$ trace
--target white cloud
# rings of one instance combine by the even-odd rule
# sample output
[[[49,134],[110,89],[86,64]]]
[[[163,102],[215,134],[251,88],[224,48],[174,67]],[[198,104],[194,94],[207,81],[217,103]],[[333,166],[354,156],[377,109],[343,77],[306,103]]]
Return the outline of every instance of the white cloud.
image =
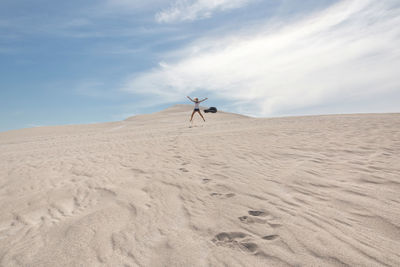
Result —
[[[223,99],[228,102],[231,110],[256,115],[268,115],[293,114],[294,110],[307,110],[317,106],[323,107],[324,112],[338,112],[338,105],[345,103],[349,105],[359,105],[349,112],[368,112],[368,105],[373,106],[374,99],[385,97],[400,96],[400,81],[398,77],[400,65],[400,10],[393,1],[346,0],[318,13],[312,14],[300,21],[293,22],[278,29],[265,25],[255,33],[254,29],[232,33],[222,38],[212,37],[199,40],[179,53],[176,59],[161,63],[156,69],[133,76],[126,84],[124,90],[139,94],[144,92],[150,94],[161,102],[174,102],[193,91],[202,90],[215,98]]]
[[[156,14],[156,21],[162,23],[166,22],[167,23],[179,21],[191,21],[211,17],[214,12],[219,11],[223,11],[231,9],[240,8],[252,0],[177,0],[172,6]]]

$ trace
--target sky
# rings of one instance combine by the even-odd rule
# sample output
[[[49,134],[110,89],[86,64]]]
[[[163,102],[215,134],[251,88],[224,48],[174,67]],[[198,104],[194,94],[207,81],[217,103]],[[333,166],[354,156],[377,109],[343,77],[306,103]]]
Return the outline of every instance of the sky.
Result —
[[[355,113],[400,112],[400,0],[202,0],[90,0],[86,1],[22,0],[0,0],[0,131],[39,126],[90,123],[122,120],[130,116],[158,111],[175,104],[191,104],[185,97],[209,97],[204,106],[213,106],[226,111],[261,117]]]

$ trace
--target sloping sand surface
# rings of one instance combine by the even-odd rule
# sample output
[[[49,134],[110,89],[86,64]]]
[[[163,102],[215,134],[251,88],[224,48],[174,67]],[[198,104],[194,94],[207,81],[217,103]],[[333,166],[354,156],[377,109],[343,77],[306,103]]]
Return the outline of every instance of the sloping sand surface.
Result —
[[[121,122],[74,126],[43,127],[0,133],[0,266],[400,266],[400,114],[339,115],[258,119],[227,113],[206,114],[206,124],[197,116],[193,127],[189,128],[190,106],[178,105],[158,113],[133,117]]]

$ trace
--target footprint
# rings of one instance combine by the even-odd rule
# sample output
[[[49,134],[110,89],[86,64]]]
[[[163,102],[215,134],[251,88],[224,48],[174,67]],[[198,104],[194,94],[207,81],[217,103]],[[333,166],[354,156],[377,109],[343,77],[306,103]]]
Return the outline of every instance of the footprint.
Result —
[[[280,236],[276,235],[269,235],[262,237],[262,239],[267,240],[274,240],[278,238]]]
[[[243,222],[248,220],[250,218],[247,216],[242,216],[238,218],[240,219],[239,220]]]
[[[248,224],[257,223],[263,224],[267,223],[267,221],[263,219],[258,218],[254,218],[247,216],[242,216],[238,218],[241,222]]]
[[[247,214],[254,216],[263,216],[261,217],[267,216],[267,213],[262,211],[251,210],[247,212],[249,213]]]
[[[211,179],[208,179],[206,178],[202,180],[204,182],[202,183],[207,183],[211,181]]]
[[[258,245],[254,243],[249,242],[247,243],[243,243],[245,242],[241,243],[240,242],[241,247],[245,248],[248,251],[252,253],[253,253],[257,252],[258,248]]]
[[[222,232],[218,234],[211,240],[217,245],[231,247],[236,247],[249,253],[256,253],[258,250],[258,245],[250,241],[247,234],[240,232]]]
[[[235,239],[241,239],[247,236],[247,234],[240,232],[222,232],[218,234],[217,234],[213,240],[211,241],[215,242],[217,241],[230,242],[235,241]]]
[[[185,168],[179,168],[180,171],[185,172],[190,172]]]
[[[283,227],[282,226],[282,224],[276,223],[267,223],[273,228]]]
[[[217,197],[223,199],[234,197],[235,195],[234,193],[230,193],[224,194],[214,192],[209,194],[212,195],[210,196]]]

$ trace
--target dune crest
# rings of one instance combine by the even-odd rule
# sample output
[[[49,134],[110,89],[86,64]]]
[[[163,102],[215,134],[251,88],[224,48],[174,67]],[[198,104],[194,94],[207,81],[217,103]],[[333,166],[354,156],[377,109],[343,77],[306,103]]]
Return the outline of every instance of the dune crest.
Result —
[[[157,113],[135,116],[120,122],[86,125],[43,127],[0,133],[0,266],[400,266],[400,114],[338,115],[258,119],[230,113],[206,114],[206,124],[196,115],[193,127],[189,128],[190,105],[177,105]]]

